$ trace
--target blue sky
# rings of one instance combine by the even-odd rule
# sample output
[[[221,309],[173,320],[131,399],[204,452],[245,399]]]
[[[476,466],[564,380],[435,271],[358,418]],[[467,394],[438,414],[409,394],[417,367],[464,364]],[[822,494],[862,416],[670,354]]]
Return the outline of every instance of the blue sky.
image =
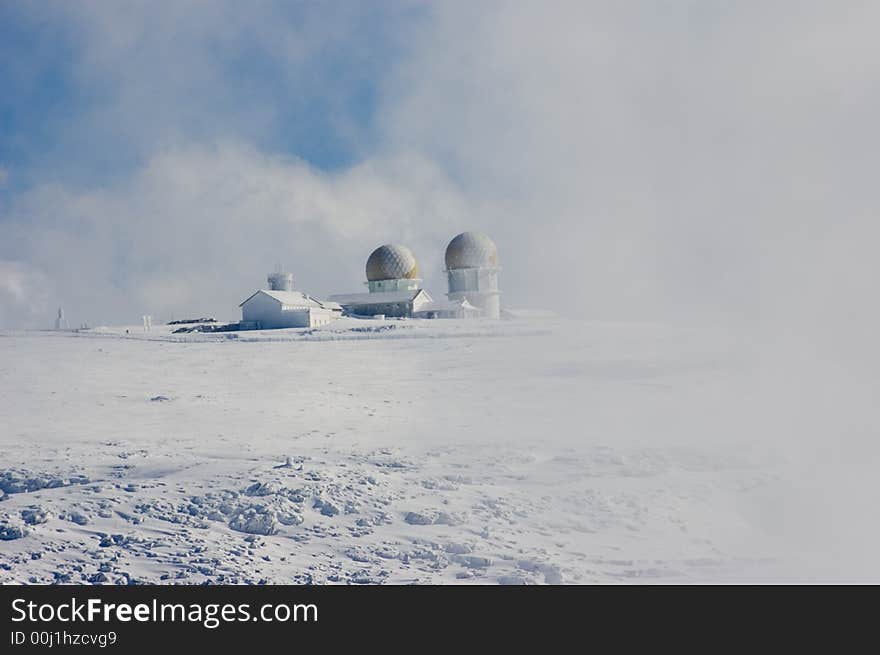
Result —
[[[266,149],[294,154],[326,170],[351,164],[371,142],[371,125],[383,76],[406,48],[399,38],[419,15],[419,8],[381,4],[358,10],[348,3],[276,3],[258,5],[280,29],[306,30],[317,21],[337,20],[340,27],[293,64],[279,52],[277,43],[260,41],[260,23],[237,34],[216,34],[181,27],[166,40],[146,32],[113,50],[138,69],[151,72],[145,80],[126,78],[124,59],[107,68],[95,67],[89,56],[113,24],[103,29],[89,28],[93,14],[109,7],[108,3],[65,8],[62,3],[31,4],[0,2],[0,89],[0,158],[10,174],[6,194],[39,180],[99,181],[128,172],[146,154],[138,131],[128,122],[149,121],[152,110],[162,117],[161,133],[185,132],[193,139],[240,136]],[[128,86],[145,85],[138,114],[123,116],[121,126],[95,120]],[[168,44],[181,56],[200,59],[191,76],[165,78],[159,67],[170,60],[156,51]],[[161,13],[160,5],[141,5],[131,20],[142,13]],[[195,75],[209,65],[212,79],[200,82]],[[205,5],[185,19],[197,20],[198,13],[210,12],[210,5]],[[251,113],[261,114],[261,121],[247,120]],[[161,21],[154,21],[155,30],[169,27]]]

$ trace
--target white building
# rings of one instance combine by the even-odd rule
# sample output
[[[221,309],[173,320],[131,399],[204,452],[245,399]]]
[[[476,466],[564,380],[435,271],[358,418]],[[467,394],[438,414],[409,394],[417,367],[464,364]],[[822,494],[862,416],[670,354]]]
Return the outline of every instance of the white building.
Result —
[[[433,303],[431,296],[423,289],[410,290],[332,295],[331,300],[341,305],[346,314],[351,316],[370,317],[378,315],[383,315],[389,317],[411,317]]]
[[[265,329],[317,327],[327,324],[342,312],[338,304],[320,301],[302,292],[294,291],[259,290],[240,304],[242,315],[242,328]]]
[[[500,318],[500,291],[498,287],[498,274],[500,269],[496,244],[486,235],[476,232],[465,232],[454,237],[447,247],[445,254],[446,270],[448,281],[448,298],[452,301],[465,300],[473,306],[479,308],[482,316],[495,319]]]
[[[239,305],[242,311],[242,327],[249,327],[253,329],[270,329],[304,327],[316,327],[328,324],[339,312],[334,310],[335,303],[325,303],[299,291],[258,290]]]
[[[369,293],[344,294],[331,296],[331,300],[340,304],[348,315],[367,316],[383,315],[391,317],[410,317],[424,305],[433,301],[430,295],[421,288],[421,280],[418,276],[418,266],[412,251],[405,246],[397,244],[385,244],[375,249],[367,259],[365,270]]]

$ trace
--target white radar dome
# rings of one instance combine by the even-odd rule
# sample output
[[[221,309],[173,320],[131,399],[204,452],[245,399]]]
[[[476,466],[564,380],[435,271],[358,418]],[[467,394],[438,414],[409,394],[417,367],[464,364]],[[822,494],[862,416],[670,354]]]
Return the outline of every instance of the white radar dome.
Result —
[[[411,250],[405,246],[394,244],[386,244],[379,247],[371,253],[366,264],[366,276],[368,281],[373,281],[393,279],[415,279],[418,275],[418,268],[416,260]]]
[[[490,237],[482,233],[476,232],[463,232],[452,239],[445,252],[445,259],[447,270],[453,270],[467,268],[498,268],[498,262],[497,247]]]

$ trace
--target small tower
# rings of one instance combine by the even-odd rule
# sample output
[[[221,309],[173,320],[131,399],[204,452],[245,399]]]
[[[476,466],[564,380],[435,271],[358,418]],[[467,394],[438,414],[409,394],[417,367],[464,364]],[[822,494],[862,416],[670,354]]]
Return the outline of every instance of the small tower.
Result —
[[[448,298],[454,301],[467,300],[471,305],[480,308],[483,317],[496,319],[500,317],[500,291],[498,287],[498,274],[500,270],[496,245],[487,235],[476,232],[464,232],[453,238],[447,247],[445,255],[446,269],[448,280]]]
[[[282,291],[293,291],[293,277],[292,273],[284,272],[280,266],[277,266],[275,272],[271,273],[267,276],[267,281],[269,286],[269,290]]]
[[[382,292],[413,291],[420,289],[421,280],[418,276],[418,266],[415,258],[411,250],[405,246],[394,244],[385,244],[375,249],[368,258],[365,272],[370,293]]]
[[[58,309],[57,316],[55,322],[55,330],[66,330],[70,329],[69,324],[64,314],[63,308],[59,307]]]

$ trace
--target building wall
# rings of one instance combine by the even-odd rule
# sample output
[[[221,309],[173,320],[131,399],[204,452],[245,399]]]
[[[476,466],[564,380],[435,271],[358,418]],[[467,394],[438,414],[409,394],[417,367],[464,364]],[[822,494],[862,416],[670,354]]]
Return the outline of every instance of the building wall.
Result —
[[[410,312],[417,312],[430,304],[432,300],[428,294],[424,291],[417,295],[413,300],[410,307]]]
[[[385,280],[374,280],[368,281],[368,288],[370,293],[381,292],[391,292],[415,290],[419,288],[421,280],[417,279],[387,279]]]
[[[300,308],[282,309],[282,305],[273,299],[263,294],[257,294],[246,302],[242,307],[242,322],[258,322],[263,329],[274,329],[300,327],[314,327],[311,308]]]
[[[309,310],[309,327],[318,327],[329,324],[334,317],[333,312],[325,309],[314,308]]]
[[[279,308],[276,302],[262,294],[256,294],[245,302],[241,307],[242,313],[242,321],[247,322],[258,322],[262,323],[264,319],[272,322],[275,318]]]
[[[399,303],[377,303],[350,305],[348,308],[351,313],[362,316],[371,316],[381,314],[390,317],[408,317],[412,315],[412,302],[401,302]]]
[[[335,296],[331,297],[334,301],[342,303],[346,314],[358,316],[367,316],[384,315],[390,317],[411,317],[414,313],[432,302],[430,295],[425,290],[421,289],[414,293],[406,293],[393,296],[375,294],[354,294],[350,296]]]
[[[498,291],[498,273],[497,269],[487,268],[466,268],[464,269],[456,269],[447,271],[448,279],[448,287],[450,293],[461,291],[481,291],[485,292]]]
[[[460,300],[465,299],[474,306],[480,308],[482,316],[495,319],[500,318],[500,292],[498,288],[498,269],[488,268],[467,268],[448,271],[448,285],[449,291],[447,295],[450,300]]]

